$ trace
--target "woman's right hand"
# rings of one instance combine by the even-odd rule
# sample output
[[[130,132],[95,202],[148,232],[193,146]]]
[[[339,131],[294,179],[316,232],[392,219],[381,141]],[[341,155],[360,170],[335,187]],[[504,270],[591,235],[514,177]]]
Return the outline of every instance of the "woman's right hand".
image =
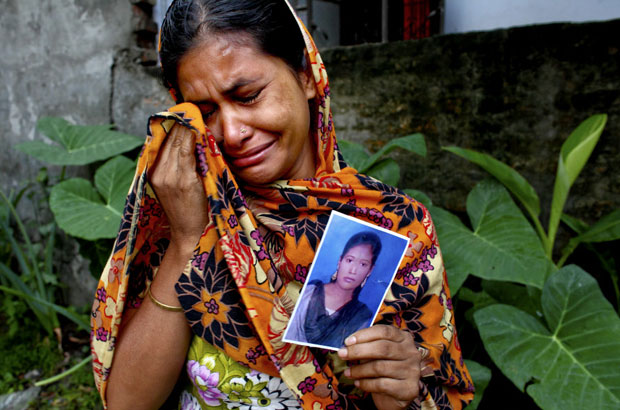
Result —
[[[208,221],[207,200],[200,178],[196,170],[196,162],[194,153],[196,136],[194,131],[176,123],[172,128],[156,161],[150,176],[150,182],[166,214],[170,225],[171,235],[171,246],[175,246],[179,250],[193,249],[204,230]]]

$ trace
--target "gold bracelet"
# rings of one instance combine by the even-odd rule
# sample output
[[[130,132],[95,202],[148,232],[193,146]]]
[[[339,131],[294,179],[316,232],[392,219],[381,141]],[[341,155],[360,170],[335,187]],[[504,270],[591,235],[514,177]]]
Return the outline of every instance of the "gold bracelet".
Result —
[[[154,297],[151,292],[151,287],[149,286],[147,290],[147,293],[151,301],[158,307],[167,311],[177,312],[181,312],[185,310],[181,307],[173,306],[165,304],[161,302]]]

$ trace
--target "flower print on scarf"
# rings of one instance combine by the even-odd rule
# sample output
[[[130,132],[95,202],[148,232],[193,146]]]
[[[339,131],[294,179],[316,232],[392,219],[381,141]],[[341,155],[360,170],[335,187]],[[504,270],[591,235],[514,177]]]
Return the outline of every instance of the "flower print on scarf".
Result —
[[[187,371],[190,379],[197,389],[201,397],[208,406],[216,406],[220,405],[221,401],[225,396],[217,387],[219,383],[219,373],[213,372],[206,366],[201,365],[197,361],[189,360],[187,364]]]
[[[296,387],[303,393],[301,394],[305,394],[313,391],[317,380],[309,376]]]
[[[140,208],[140,217],[139,215],[140,226],[144,227],[148,225],[151,216],[159,218],[163,215],[163,209],[157,200],[145,194],[142,205]]]
[[[231,346],[238,350],[240,340],[253,338],[254,334],[251,327],[234,280],[229,272],[225,258],[216,263],[215,252],[209,252],[203,270],[199,271],[193,267],[189,275],[181,275],[176,287],[179,300],[186,312],[186,317],[195,334],[203,338],[206,342],[223,350],[225,345]],[[208,309],[213,306],[211,299],[218,305],[217,313],[209,313]]]
[[[206,177],[206,176],[208,172],[208,167],[206,158],[205,149],[204,145],[197,143],[195,146],[195,152],[198,160],[197,163],[197,169],[199,173],[202,177]]]
[[[101,327],[97,329],[96,334],[96,339],[100,341],[104,341],[104,342],[108,340],[109,333],[105,328]]]
[[[96,296],[97,300],[102,301],[100,302],[105,302],[106,300],[107,295],[106,291],[104,287],[99,287],[96,292]]]
[[[221,236],[219,242],[221,249],[228,264],[228,267],[233,277],[239,286],[243,286],[247,281],[247,277],[250,271],[250,265],[253,264],[253,256],[252,251],[243,232],[236,231],[230,235]],[[264,251],[261,246],[261,251],[264,252]]]
[[[204,270],[206,262],[208,257],[208,253],[207,252],[203,252],[194,257],[192,261],[192,266],[197,269],[201,271]]]
[[[423,211],[423,218],[421,222],[425,228],[427,237],[432,241],[433,245],[438,246],[438,243],[436,231],[431,219],[431,216],[428,210],[424,206],[420,205],[420,206]]]
[[[411,258],[415,256],[415,253],[419,253],[422,248],[423,248],[424,244],[423,242],[419,241],[415,241],[418,237],[418,235],[410,231],[409,230],[407,235],[409,239],[409,241],[405,256]]]
[[[123,260],[121,259],[111,259],[110,268],[108,272],[108,283],[112,283],[116,281],[120,281],[120,276],[123,266]]]
[[[236,227],[238,224],[238,222],[236,217],[233,213],[228,219],[228,223],[231,229]]]
[[[303,266],[299,264],[296,266],[295,279],[303,284],[305,282],[308,272],[308,267]]]
[[[341,195],[347,197],[353,196],[354,194],[354,190],[351,188],[341,188]]]
[[[183,392],[180,398],[180,402],[181,402],[180,406],[181,410],[202,410],[202,409],[197,399],[189,393],[187,391],[183,391]]]

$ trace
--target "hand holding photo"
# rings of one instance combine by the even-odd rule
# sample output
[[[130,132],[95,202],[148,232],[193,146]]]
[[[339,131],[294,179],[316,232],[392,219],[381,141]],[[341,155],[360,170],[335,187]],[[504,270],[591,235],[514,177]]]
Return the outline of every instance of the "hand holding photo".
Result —
[[[336,350],[343,346],[345,339],[356,331],[370,326],[376,316],[404,255],[409,241],[406,237],[338,212],[333,211],[331,215],[307,278],[284,336],[285,342]]]

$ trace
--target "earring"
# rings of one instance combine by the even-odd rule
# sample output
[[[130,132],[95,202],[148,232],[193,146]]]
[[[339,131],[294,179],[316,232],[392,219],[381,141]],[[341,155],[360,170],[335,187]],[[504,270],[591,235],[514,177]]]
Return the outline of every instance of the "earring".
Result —
[[[334,282],[337,278],[338,271],[336,271],[331,277],[331,281]]]
[[[243,126],[240,130],[240,132],[242,135],[246,133],[247,131],[248,130],[244,127]]]
[[[366,283],[368,279],[368,276],[366,276],[362,283],[360,285],[361,288],[364,287],[364,286]]]

